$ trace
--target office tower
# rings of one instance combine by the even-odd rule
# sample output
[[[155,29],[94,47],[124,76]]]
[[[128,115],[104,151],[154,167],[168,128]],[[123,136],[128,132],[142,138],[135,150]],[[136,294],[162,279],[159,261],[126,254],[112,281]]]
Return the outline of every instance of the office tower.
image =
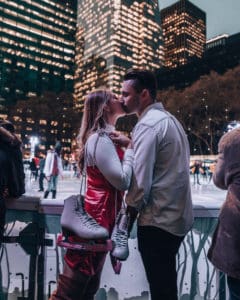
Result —
[[[76,16],[77,0],[0,0],[0,63],[0,93],[1,103],[6,105],[13,104],[19,99],[23,99],[33,96],[40,95],[45,91],[52,91],[58,93],[62,91],[72,92],[73,88],[73,66],[75,51]]]
[[[206,51],[208,51],[217,47],[224,47],[227,43],[227,42],[229,35],[227,34],[223,34],[218,36],[217,36],[206,41]]]
[[[76,62],[75,85],[75,94],[74,96],[77,107],[82,108],[84,100],[84,96],[92,89],[105,85],[118,94],[120,91],[122,77],[126,70],[133,67],[139,67],[153,69],[157,69],[162,66],[162,62],[163,58],[160,22],[160,13],[157,0],[148,1],[118,0],[79,0],[78,5],[78,12],[76,42]]]
[[[73,70],[75,50],[76,17],[77,5],[77,0],[0,0],[0,83],[0,117],[9,118],[13,121],[17,133],[22,137],[24,154],[28,154],[30,150],[30,141],[33,136],[37,136],[39,140],[38,146],[40,150],[47,150],[57,139],[61,140],[64,153],[70,153],[72,128],[71,119],[66,117],[71,105],[73,88]],[[50,104],[56,104],[51,111]],[[61,113],[56,115],[52,111]],[[17,102],[17,106],[11,106]]]
[[[166,67],[173,68],[186,64],[195,57],[200,58],[202,57],[204,52],[206,40],[206,13],[193,4],[187,0],[180,0],[174,4],[162,10],[161,9],[161,14],[163,37],[164,43],[165,65]]]

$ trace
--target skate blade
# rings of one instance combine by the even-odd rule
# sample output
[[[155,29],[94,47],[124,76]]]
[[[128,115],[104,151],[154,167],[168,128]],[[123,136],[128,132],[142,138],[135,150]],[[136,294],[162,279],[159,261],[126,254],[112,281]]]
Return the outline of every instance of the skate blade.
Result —
[[[112,250],[112,241],[109,239],[105,241],[107,242],[101,243],[95,243],[97,242],[90,240],[92,241],[78,243],[76,242],[71,242],[66,238],[64,238],[60,233],[57,238],[57,244],[60,248],[61,247],[68,249],[81,251],[98,252],[107,252]]]
[[[110,259],[112,267],[115,273],[115,274],[119,275],[121,271],[122,264],[120,260],[118,260],[115,256],[114,258],[111,254],[110,257]]]

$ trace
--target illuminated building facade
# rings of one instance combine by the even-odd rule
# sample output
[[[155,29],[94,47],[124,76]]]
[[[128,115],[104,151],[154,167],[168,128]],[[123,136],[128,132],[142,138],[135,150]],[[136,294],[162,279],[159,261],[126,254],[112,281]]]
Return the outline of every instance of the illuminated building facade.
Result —
[[[77,0],[0,0],[0,79],[0,117],[11,119],[16,128],[16,133],[22,137],[24,154],[30,150],[30,141],[33,136],[38,136],[40,150],[46,150],[55,143],[56,139],[61,140],[64,153],[70,153],[72,130],[71,119],[65,117],[69,109],[68,102],[72,100],[74,67]],[[40,101],[37,105],[33,103]]]
[[[222,75],[230,69],[237,67],[240,63],[240,32],[230,36],[226,34],[212,38],[206,42],[206,47],[205,52],[202,58],[198,58],[194,59],[189,63],[173,69],[167,68],[159,69],[156,73],[158,84],[159,90],[163,90],[168,89],[172,86],[175,89],[184,89],[191,85],[202,77],[202,76],[209,75],[212,71]]]
[[[35,97],[25,100],[18,101],[16,105],[9,109],[8,118],[14,124],[16,132],[21,138],[24,157],[29,157],[31,148],[31,140],[34,136],[39,140],[36,148],[38,153],[45,152],[49,149],[54,147],[56,141],[61,141],[62,147],[62,154],[69,156],[72,146],[72,142],[80,126],[79,121],[79,114],[73,106],[72,93],[62,93],[56,94],[51,92],[47,92],[40,97]]]
[[[183,65],[187,64],[193,58],[202,58],[205,49],[206,37],[206,13],[193,4],[187,0],[180,0],[174,4],[162,10],[161,11],[161,16],[163,36],[164,43],[165,65],[166,67],[173,68]]]
[[[1,103],[7,105],[14,104],[19,99],[25,99],[32,96],[40,95],[45,91],[52,91],[58,93],[62,91],[72,92],[73,88],[73,66],[75,51],[76,16],[77,0],[0,0],[0,30],[1,34],[0,41],[0,93]]]
[[[75,85],[74,95],[76,106],[82,109],[85,95],[92,89],[102,86],[107,86],[116,93],[120,92],[121,81],[123,76],[127,69],[134,67],[145,67],[153,70],[162,67],[163,55],[160,21],[160,12],[157,0],[147,1],[137,0],[78,0],[78,12],[76,42],[76,62]]]
[[[218,36],[217,36],[206,41],[206,51],[208,51],[217,47],[222,47],[223,45],[223,48],[226,44],[229,37],[229,35],[227,34],[223,34]]]

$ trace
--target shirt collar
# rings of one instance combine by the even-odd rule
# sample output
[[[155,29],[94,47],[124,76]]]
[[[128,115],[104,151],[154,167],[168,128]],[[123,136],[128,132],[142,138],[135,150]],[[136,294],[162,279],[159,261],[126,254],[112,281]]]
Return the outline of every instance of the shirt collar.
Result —
[[[149,110],[154,109],[160,110],[164,110],[164,108],[162,104],[163,103],[158,102],[156,103],[154,103],[146,107],[145,109],[140,116],[139,119],[140,120],[146,115]]]

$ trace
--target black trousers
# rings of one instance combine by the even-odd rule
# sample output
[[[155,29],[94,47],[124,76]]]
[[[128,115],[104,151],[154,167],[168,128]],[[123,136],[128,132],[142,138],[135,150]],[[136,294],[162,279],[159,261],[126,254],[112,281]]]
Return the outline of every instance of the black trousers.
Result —
[[[229,289],[229,300],[240,300],[240,279],[233,278],[229,276],[227,276],[227,281]]]
[[[175,236],[159,228],[151,226],[138,226],[138,245],[139,249],[145,269],[147,278],[149,283],[151,295],[151,300],[178,300],[177,293],[177,283],[176,260],[176,255],[179,249],[180,245],[184,238],[184,237]]]
[[[44,182],[45,174],[40,172],[39,179],[39,190],[44,191],[43,180]]]

